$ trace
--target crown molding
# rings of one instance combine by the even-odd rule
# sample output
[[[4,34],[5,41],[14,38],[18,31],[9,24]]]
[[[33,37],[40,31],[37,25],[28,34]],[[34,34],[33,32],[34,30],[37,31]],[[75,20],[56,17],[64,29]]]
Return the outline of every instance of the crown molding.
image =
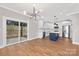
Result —
[[[0,5],[0,7],[11,11],[16,13],[27,17],[27,16],[16,10],[5,6]]]

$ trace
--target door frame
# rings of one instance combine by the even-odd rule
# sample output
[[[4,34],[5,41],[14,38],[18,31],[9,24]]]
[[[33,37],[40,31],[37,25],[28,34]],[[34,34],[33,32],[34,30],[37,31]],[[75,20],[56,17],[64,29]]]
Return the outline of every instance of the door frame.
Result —
[[[3,24],[3,47],[11,45],[22,42],[27,41],[29,38],[29,22],[27,21],[14,18],[3,16],[3,22],[2,20]],[[6,36],[7,32],[6,30],[7,26],[6,28],[6,22],[7,20],[18,21],[19,23],[19,36],[18,34],[19,38],[18,36],[18,42],[13,43],[9,44],[5,43],[7,42],[7,34]],[[20,40],[20,22],[28,23],[27,24],[27,40],[21,41]]]
[[[62,37],[66,38],[64,36],[65,35],[63,31],[64,30],[64,26],[68,26],[68,37],[67,38],[71,38],[71,25],[63,25],[62,28]]]

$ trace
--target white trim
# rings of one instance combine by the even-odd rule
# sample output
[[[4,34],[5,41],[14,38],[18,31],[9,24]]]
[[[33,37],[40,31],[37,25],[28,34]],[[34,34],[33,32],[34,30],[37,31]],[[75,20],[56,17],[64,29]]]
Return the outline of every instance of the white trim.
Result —
[[[8,44],[7,43],[5,47],[8,46],[13,45],[21,42],[18,42],[20,41],[17,42]]]
[[[29,38],[29,40],[33,40],[38,38],[40,37],[37,37],[33,38]]]
[[[22,20],[14,18],[3,16],[3,44],[0,48],[1,48],[11,45],[22,42],[29,40],[29,36],[28,38],[29,34],[29,24],[28,26],[29,22],[29,21]],[[7,41],[6,36],[6,22],[7,18],[9,20],[18,21],[20,23],[21,22],[27,23],[27,39],[22,41],[20,41],[20,37],[19,36],[18,41],[18,42],[13,43],[9,44],[6,43],[6,39]],[[20,25],[21,24],[19,24],[19,25]],[[19,35],[20,36],[20,33]]]
[[[10,44],[5,43],[7,42],[6,39],[7,41],[6,36],[6,32],[7,34],[6,29],[6,20],[8,19],[9,20],[18,21],[19,23],[19,20],[14,18],[3,16],[3,31],[4,29],[3,33],[3,37],[4,35],[3,40],[3,46],[5,46],[10,45]],[[11,44],[12,45],[13,44],[15,43],[12,43]],[[19,37],[18,40],[19,42]],[[18,42],[14,42],[16,43]]]
[[[65,15],[68,16],[69,16],[79,13],[79,11],[74,11],[76,12],[72,12]]]
[[[27,16],[25,15],[20,12],[8,7],[0,5],[0,7],[11,11],[22,15]]]
[[[3,33],[2,31],[3,36],[2,34],[3,39],[2,37],[3,42],[3,46],[6,46],[6,24],[5,26],[6,22],[6,19],[4,17],[4,15],[2,20],[3,24],[2,26],[3,28]]]
[[[19,41],[14,43],[8,44],[5,46],[1,46],[0,48],[3,48],[9,46],[14,45],[18,43],[23,43],[21,42],[29,41],[28,38],[27,40]]]
[[[79,45],[79,43],[77,42],[72,42],[72,44],[74,44]]]
[[[0,49],[5,47],[7,46],[0,46]]]
[[[9,46],[14,45],[18,43],[21,43],[26,41],[30,41],[35,39],[37,38],[32,38],[25,40],[16,42],[14,43],[8,44],[5,46],[1,46],[0,48],[3,48]]]
[[[8,44],[4,47],[12,45],[23,42],[28,41],[26,40],[22,40],[24,41],[19,41],[14,43]]]
[[[14,43],[8,44],[5,46],[1,46],[0,49],[5,47],[17,44],[27,41],[30,41],[37,38],[30,38],[32,39],[22,40],[24,41],[19,41]]]

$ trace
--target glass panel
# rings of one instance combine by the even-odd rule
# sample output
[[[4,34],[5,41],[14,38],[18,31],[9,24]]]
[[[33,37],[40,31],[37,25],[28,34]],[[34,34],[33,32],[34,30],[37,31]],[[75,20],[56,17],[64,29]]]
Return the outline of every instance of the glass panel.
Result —
[[[6,21],[7,31],[7,44],[14,43],[18,41],[19,29],[19,22],[10,20],[8,20]]]
[[[27,23],[25,23],[21,22],[20,25],[20,38],[21,42],[22,40],[26,40],[27,38]]]

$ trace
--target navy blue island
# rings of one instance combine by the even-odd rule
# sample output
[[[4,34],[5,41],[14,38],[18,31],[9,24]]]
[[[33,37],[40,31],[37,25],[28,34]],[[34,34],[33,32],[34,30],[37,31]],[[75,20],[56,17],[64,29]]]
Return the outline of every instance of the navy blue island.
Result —
[[[57,41],[59,38],[59,33],[57,32],[52,32],[54,33],[49,33],[49,39],[53,41]]]

